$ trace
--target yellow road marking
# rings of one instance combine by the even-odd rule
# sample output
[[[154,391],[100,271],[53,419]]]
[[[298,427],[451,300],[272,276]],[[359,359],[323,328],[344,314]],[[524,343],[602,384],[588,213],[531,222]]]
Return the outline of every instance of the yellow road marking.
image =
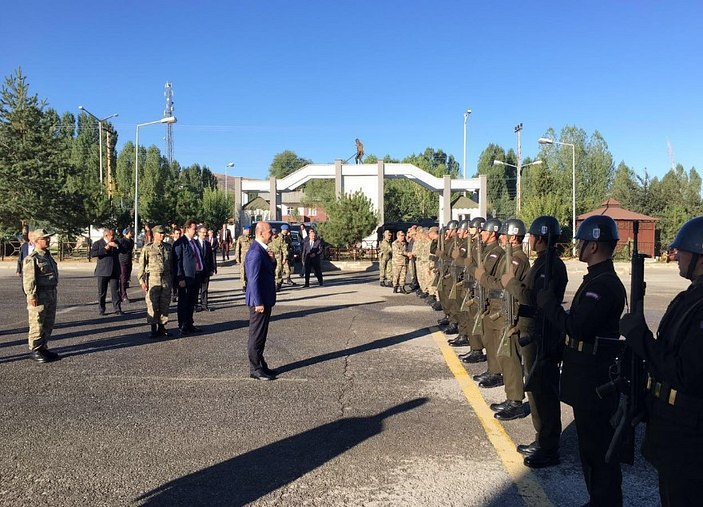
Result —
[[[479,389],[475,384],[453,350],[447,345],[444,334],[432,327],[432,338],[438,345],[450,370],[457,380],[465,396],[481,423],[490,441],[517,488],[519,495],[527,506],[554,507],[549,499],[532,470],[523,464],[523,456],[517,452],[515,443],[507,433],[500,422],[494,418],[494,414],[482,396]]]

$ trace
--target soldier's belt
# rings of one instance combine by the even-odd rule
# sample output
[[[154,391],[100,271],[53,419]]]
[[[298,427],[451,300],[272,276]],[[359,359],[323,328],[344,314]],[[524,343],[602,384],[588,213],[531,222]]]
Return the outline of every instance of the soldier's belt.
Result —
[[[655,398],[666,404],[686,409],[692,409],[703,413],[703,399],[681,393],[675,389],[669,384],[665,382],[657,382],[651,375],[647,375],[646,390]]]
[[[566,335],[565,341],[566,347],[585,354],[592,355],[597,355],[598,349],[604,346],[622,346],[623,342],[617,338],[601,337],[596,337],[594,343],[590,343],[572,338]]]
[[[504,297],[504,290],[500,289],[490,289],[488,292],[488,299],[493,299],[502,300]]]
[[[49,292],[53,291],[57,289],[57,285],[52,285],[50,286],[36,286],[36,292]]]

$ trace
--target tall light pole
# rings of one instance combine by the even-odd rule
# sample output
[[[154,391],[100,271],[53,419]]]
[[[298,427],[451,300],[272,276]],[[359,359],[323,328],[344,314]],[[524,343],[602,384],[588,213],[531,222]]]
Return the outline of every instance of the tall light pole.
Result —
[[[493,165],[496,166],[507,166],[512,167],[516,169],[517,177],[517,183],[516,187],[517,191],[516,196],[516,216],[518,215],[521,209],[521,186],[520,182],[522,170],[527,167],[535,165],[540,165],[544,162],[541,160],[537,160],[533,162],[523,165],[516,165],[505,162],[498,160],[494,160]]]
[[[521,192],[521,131],[523,128],[523,124],[521,123],[515,127],[514,131],[517,135],[517,161],[516,172],[517,176],[516,181],[516,216],[520,215],[521,205],[521,198],[520,200]]]
[[[118,116],[118,112],[111,115],[101,119],[86,109],[81,105],[78,106],[78,109],[86,113],[97,121],[99,126],[99,159],[100,157],[99,165],[99,169],[101,188],[102,193],[103,173],[103,167],[102,144],[102,126],[105,121],[111,118]]]
[[[472,112],[471,109],[467,109],[464,113],[463,134],[463,178],[466,179],[467,175],[466,167],[467,163],[467,124],[469,116]]]
[[[231,162],[227,164],[225,168],[225,191],[227,195],[228,189],[228,175],[227,168],[234,168],[235,166],[236,165],[232,162]]]
[[[135,154],[135,183],[134,206],[134,231],[135,237],[138,236],[139,229],[138,228],[138,175],[139,153],[139,131],[140,127],[156,124],[173,124],[177,122],[177,118],[172,116],[170,117],[166,117],[155,121],[137,124],[136,129]]]
[[[576,230],[576,191],[575,193],[576,185],[575,162],[575,145],[570,143],[561,142],[550,138],[538,138],[538,143],[542,145],[557,145],[570,146],[572,149],[572,222],[572,255],[576,257],[576,242],[575,238]]]

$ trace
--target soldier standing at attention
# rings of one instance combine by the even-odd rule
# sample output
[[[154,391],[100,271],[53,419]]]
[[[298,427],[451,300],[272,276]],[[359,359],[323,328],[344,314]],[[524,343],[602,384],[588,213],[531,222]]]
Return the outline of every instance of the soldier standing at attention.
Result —
[[[413,254],[407,251],[407,245],[405,241],[405,234],[402,230],[397,232],[397,239],[393,242],[392,247],[393,282],[393,293],[405,293],[404,287],[406,279],[408,261],[412,256]]]
[[[666,507],[700,505],[700,492],[696,486],[703,472],[703,217],[697,217],[685,222],[670,247],[678,250],[679,275],[692,281],[691,285],[672,300],[660,322],[656,337],[648,328],[641,309],[633,309],[620,321],[620,330],[635,353],[646,361],[648,372],[646,404],[648,417],[642,452],[644,457],[657,469],[661,504]]]
[[[559,394],[559,369],[565,340],[559,330],[541,318],[521,315],[518,322],[521,350],[524,363],[525,385],[536,435],[533,443],[517,445],[517,451],[526,456],[523,464],[532,468],[543,468],[560,464],[559,450],[562,427]],[[555,247],[562,232],[558,220],[551,216],[542,216],[535,219],[529,229],[530,250],[537,254],[537,259],[523,281],[509,274],[503,275],[502,280],[506,290],[513,294],[521,305],[534,308],[537,293],[542,289],[551,290],[558,301],[562,301],[568,280],[566,268]],[[550,286],[545,286],[547,279]]]
[[[379,267],[380,273],[379,278],[381,287],[392,287],[393,285],[391,280],[392,276],[392,267],[391,263],[392,255],[392,234],[390,230],[386,230],[383,234],[383,238],[379,245]]]
[[[464,260],[464,289],[470,294],[463,296],[471,298],[467,303],[467,308],[462,310],[459,315],[459,334],[468,337],[468,341],[471,348],[469,352],[459,356],[462,361],[466,363],[477,363],[486,361],[486,356],[483,351],[484,347],[481,334],[473,332],[474,323],[476,319],[478,310],[477,288],[477,282],[471,274],[478,266],[478,259],[480,236],[480,231],[485,223],[485,218],[479,216],[472,219],[469,223],[469,236],[467,239],[467,250]],[[471,255],[467,255],[470,248]]]
[[[291,278],[292,271],[290,266],[293,262],[292,241],[288,224],[281,224],[281,235],[283,255],[282,270],[283,282],[289,285],[296,285]]]
[[[163,226],[157,225],[152,229],[154,241],[143,247],[139,261],[139,271],[138,276],[141,287],[145,294],[145,300],[147,307],[147,321],[151,327],[151,338],[171,336],[164,327],[168,322],[169,306],[173,282],[173,261],[172,246],[164,241],[165,232]]]
[[[567,336],[564,352],[560,389],[560,400],[573,407],[582,468],[591,506],[622,506],[621,469],[619,462],[605,463],[605,456],[615,431],[609,421],[617,409],[619,398],[617,391],[599,397],[595,390],[610,381],[609,371],[619,350],[619,322],[626,300],[626,290],[615,272],[612,256],[619,237],[616,224],[611,217],[596,214],[583,221],[577,232],[579,260],[588,264],[588,272],[576,293],[568,313],[564,309],[553,291],[541,290],[537,296],[537,305],[546,319]]]
[[[246,272],[244,262],[247,253],[252,243],[252,239],[250,236],[250,225],[243,228],[242,236],[241,234],[235,243],[234,256],[234,261],[240,265],[240,277],[242,284],[242,291],[245,292],[247,281]]]
[[[50,337],[54,326],[57,304],[57,287],[59,275],[57,265],[49,251],[50,238],[52,234],[43,229],[37,229],[30,234],[30,239],[34,244],[34,250],[25,258],[22,269],[23,283],[23,288],[27,298],[28,319],[29,325],[28,343],[30,352],[30,358],[41,363],[50,362],[56,360],[61,356],[47,349],[47,343]]]
[[[268,246],[268,251],[272,254],[276,264],[274,272],[275,285],[277,291],[280,291],[283,281],[283,261],[284,263],[283,239],[276,228],[271,228],[272,238]]]

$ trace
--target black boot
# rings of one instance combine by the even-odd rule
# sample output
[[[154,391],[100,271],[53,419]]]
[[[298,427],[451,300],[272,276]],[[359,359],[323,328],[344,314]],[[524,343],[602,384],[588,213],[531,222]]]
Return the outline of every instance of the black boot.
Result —
[[[503,410],[497,412],[494,416],[497,419],[507,421],[525,417],[530,414],[530,408],[528,403],[524,403],[520,401],[507,400],[507,404]]]
[[[167,337],[171,336],[169,332],[167,331],[166,330],[164,324],[159,324],[158,326],[158,330],[157,332],[158,336],[163,337]]]
[[[457,334],[458,332],[458,327],[456,324],[450,323],[444,330],[445,335],[446,334]],[[468,344],[468,338],[466,338],[466,344]]]
[[[524,458],[524,464],[531,468],[544,468],[558,465],[560,462],[559,454],[557,450],[550,451],[538,448],[538,449],[531,453]]]
[[[399,289],[398,286],[396,286],[393,288],[393,292],[394,294],[399,293]]]
[[[157,324],[151,324],[151,330],[150,337],[152,338],[156,338],[158,337],[157,328]]]
[[[466,363],[478,363],[487,361],[486,355],[479,350],[472,350],[472,351],[460,357],[461,360]]]
[[[489,376],[480,381],[478,385],[483,388],[491,388],[503,386],[504,382],[502,374],[489,374]]]
[[[467,336],[463,335],[459,335],[458,337],[450,342],[449,343],[450,346],[455,347],[462,347],[467,346],[469,345],[469,341]]]

